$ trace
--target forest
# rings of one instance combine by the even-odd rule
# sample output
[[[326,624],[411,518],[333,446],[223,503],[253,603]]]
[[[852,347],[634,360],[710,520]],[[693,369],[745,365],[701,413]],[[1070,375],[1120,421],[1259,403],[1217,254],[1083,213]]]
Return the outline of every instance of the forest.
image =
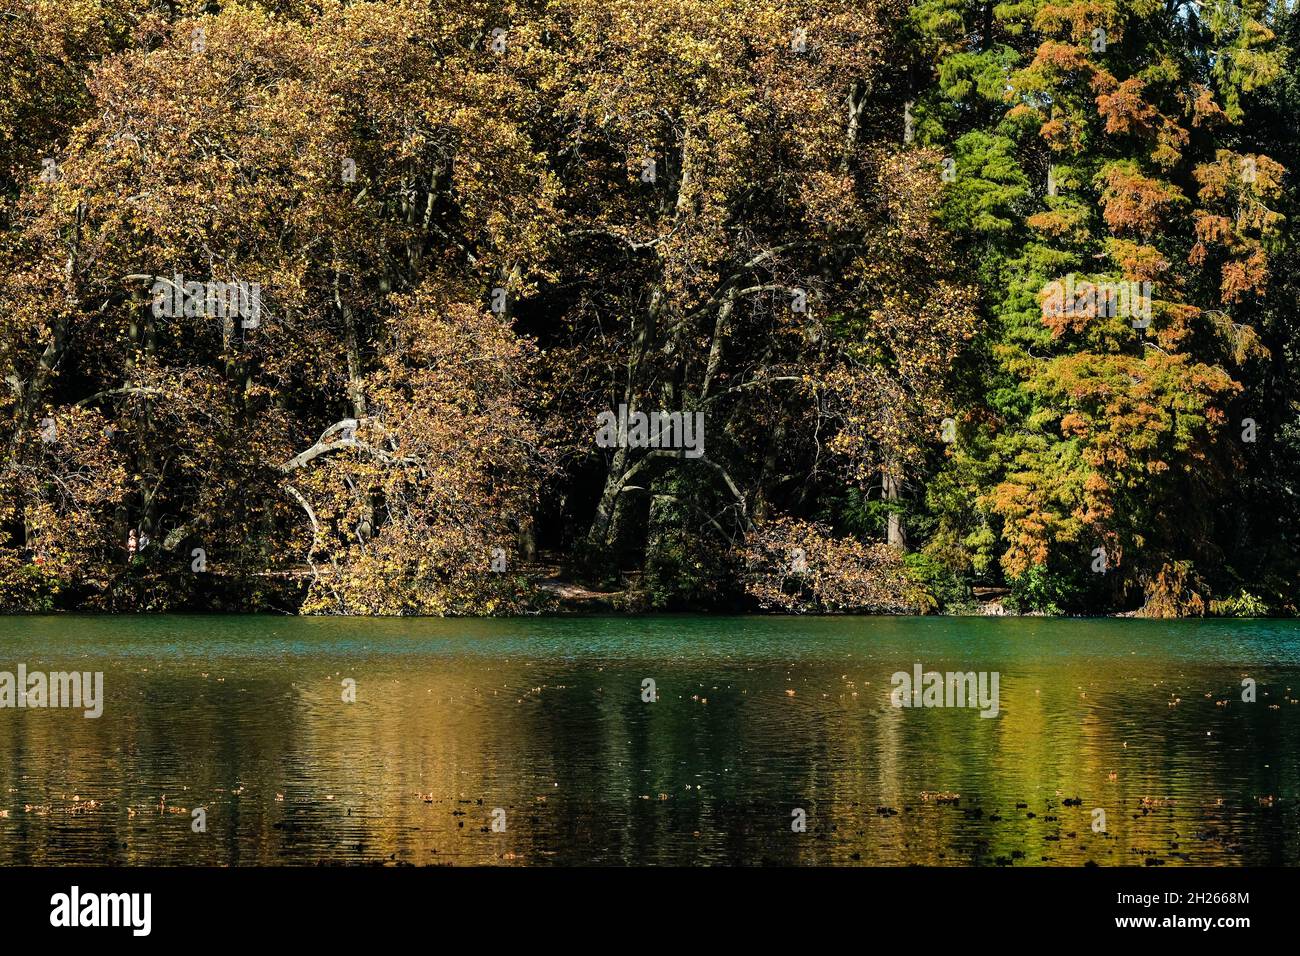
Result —
[[[1293,234],[1300,155],[1300,4],[1290,0],[392,0],[388,1],[0,0],[0,611],[218,611],[361,615],[498,615],[572,610],[918,614],[1133,614],[1146,617],[1295,615],[1300,574],[1300,257]]]

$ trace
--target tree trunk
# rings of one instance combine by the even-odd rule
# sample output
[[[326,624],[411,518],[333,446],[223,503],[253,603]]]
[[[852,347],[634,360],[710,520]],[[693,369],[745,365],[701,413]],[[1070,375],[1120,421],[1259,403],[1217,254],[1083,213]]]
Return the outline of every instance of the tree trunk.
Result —
[[[587,536],[588,543],[599,545],[606,544],[613,519],[615,507],[623,484],[623,477],[628,469],[628,450],[625,444],[620,444],[615,450],[600,499]],[[634,409],[629,405],[629,414]]]
[[[785,419],[781,418],[776,423],[763,458],[757,490],[754,520],[760,524],[769,514],[771,494],[777,475],[780,452],[785,443],[786,431]]]
[[[587,538],[590,544],[607,545],[625,474],[631,466],[629,451],[625,441],[621,441],[615,451]],[[636,410],[642,362],[655,338],[658,315],[665,295],[661,286],[653,291],[647,314],[637,334],[629,357],[627,376],[623,399],[629,415]]]
[[[882,482],[882,489],[884,500],[896,504],[900,499],[900,490],[902,479],[898,472],[897,466],[892,463],[886,467]],[[906,550],[906,542],[902,518],[901,514],[892,509],[888,515],[887,542],[889,546],[901,550]]]

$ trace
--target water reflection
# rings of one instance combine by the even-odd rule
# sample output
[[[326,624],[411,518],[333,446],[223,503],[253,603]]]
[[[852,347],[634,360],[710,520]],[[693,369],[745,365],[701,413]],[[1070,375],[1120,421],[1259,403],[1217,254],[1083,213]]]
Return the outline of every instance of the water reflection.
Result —
[[[660,619],[544,621],[326,621],[254,618],[77,618],[0,620],[0,668],[104,670],[105,715],[89,721],[78,711],[0,710],[0,860],[9,864],[750,864],[1297,864],[1300,753],[1300,630],[1282,622],[1157,624],[1133,621]],[[972,709],[900,709],[890,706],[890,675],[918,661],[935,670],[998,670],[1001,714],[990,721]],[[1258,702],[1241,703],[1241,677],[1258,680]],[[642,702],[642,680],[656,680],[659,702]],[[806,810],[807,833],[791,832],[794,809]],[[343,679],[357,681],[357,702],[343,702]],[[505,833],[490,828],[495,808],[505,810]],[[206,832],[195,832],[192,810],[206,810]],[[1106,833],[1092,831],[1095,809],[1105,811]]]

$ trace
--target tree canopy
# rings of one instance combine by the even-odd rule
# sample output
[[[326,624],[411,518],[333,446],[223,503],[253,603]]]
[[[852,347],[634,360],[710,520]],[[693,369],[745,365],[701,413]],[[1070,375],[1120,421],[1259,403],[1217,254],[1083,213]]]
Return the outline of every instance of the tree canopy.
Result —
[[[1300,507],[1294,216],[1300,17],[1279,2],[875,0],[607,0],[171,3],[142,0],[0,0],[0,432],[0,609],[212,608],[355,614],[513,614],[554,607],[553,577],[580,582],[627,609],[764,608],[791,611],[970,612],[990,593],[1022,612],[1135,611],[1150,615],[1294,613]],[[597,442],[600,415],[622,412],[617,441]],[[653,435],[626,426],[652,413]],[[698,448],[677,441],[698,421]]]

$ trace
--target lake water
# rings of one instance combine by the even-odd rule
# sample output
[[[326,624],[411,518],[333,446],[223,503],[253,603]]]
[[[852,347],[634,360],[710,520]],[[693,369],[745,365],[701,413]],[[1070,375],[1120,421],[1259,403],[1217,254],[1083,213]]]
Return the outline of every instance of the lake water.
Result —
[[[0,618],[0,671],[103,671],[105,701],[98,720],[69,709],[0,709],[0,862],[7,864],[752,864],[1002,865],[1300,864],[1300,625],[1290,621],[1175,622],[960,618],[759,618],[683,617],[476,620],[66,616]],[[984,719],[977,708],[892,707],[891,674],[923,669],[998,673],[998,716]],[[1257,681],[1257,702],[1242,702],[1242,679]],[[646,703],[645,679],[653,679],[659,700]],[[206,813],[206,832],[196,832],[195,807]],[[355,681],[355,702],[345,702],[346,680]]]

